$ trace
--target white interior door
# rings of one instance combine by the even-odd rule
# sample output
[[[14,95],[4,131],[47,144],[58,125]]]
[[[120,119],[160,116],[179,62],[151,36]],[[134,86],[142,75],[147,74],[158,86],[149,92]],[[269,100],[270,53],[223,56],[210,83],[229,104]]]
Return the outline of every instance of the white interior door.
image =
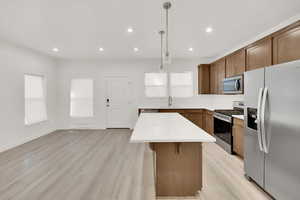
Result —
[[[130,115],[131,105],[130,98],[131,84],[128,78],[126,77],[106,77],[106,101],[105,99],[107,118],[107,128],[130,128]]]

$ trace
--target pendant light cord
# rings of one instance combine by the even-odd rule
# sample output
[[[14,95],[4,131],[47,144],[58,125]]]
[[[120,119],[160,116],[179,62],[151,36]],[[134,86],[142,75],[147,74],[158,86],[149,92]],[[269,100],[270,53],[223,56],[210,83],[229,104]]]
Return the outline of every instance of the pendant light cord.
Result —
[[[168,58],[169,54],[169,16],[168,7],[166,10],[166,55]]]
[[[163,63],[163,54],[164,56],[163,47],[163,34],[166,33],[162,30],[160,31],[159,32],[159,33],[161,37],[161,61],[160,70],[163,70],[163,66],[164,68]]]
[[[169,51],[169,10],[171,7],[171,2],[165,2],[163,5],[163,7],[166,11],[166,52],[165,56],[169,59],[170,54]]]

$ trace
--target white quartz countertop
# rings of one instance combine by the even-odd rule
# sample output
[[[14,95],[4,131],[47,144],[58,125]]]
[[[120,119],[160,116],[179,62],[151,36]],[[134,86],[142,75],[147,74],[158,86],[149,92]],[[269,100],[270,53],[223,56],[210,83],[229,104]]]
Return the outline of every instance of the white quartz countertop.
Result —
[[[238,119],[244,120],[244,115],[231,115],[235,118],[239,118]]]
[[[130,141],[134,143],[147,142],[214,142],[217,140],[202,129],[197,126],[179,114],[177,113],[142,113],[139,117],[131,137]]]
[[[203,106],[175,106],[167,107],[169,106],[164,107],[154,106],[139,106],[139,109],[169,109],[167,110],[176,109],[206,109],[211,111],[218,110],[229,109],[233,109],[233,107],[231,106],[211,106],[205,105]]]

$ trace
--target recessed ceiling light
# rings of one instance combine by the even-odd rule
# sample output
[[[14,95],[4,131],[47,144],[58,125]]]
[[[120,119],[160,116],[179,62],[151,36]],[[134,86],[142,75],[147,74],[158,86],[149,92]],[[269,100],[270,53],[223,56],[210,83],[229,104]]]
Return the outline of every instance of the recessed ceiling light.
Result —
[[[103,52],[101,51],[104,51],[104,48],[100,47],[99,50],[99,51]]]
[[[136,52],[140,51],[139,50],[136,46],[133,50]]]
[[[211,27],[207,27],[206,30],[207,33],[211,33],[213,30],[213,28]]]
[[[129,27],[127,30],[128,33],[132,33],[133,32],[133,28]]]
[[[60,50],[57,48],[53,48],[52,51],[54,52],[58,52]]]
[[[194,50],[191,46],[188,50],[188,51],[193,52]]]

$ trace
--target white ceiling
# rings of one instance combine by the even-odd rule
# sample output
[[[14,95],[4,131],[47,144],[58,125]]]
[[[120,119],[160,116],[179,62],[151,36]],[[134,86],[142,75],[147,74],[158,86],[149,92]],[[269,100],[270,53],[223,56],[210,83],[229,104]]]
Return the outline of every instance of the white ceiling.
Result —
[[[162,28],[162,0],[0,0],[0,38],[40,51],[47,54],[65,58],[77,59],[104,58],[114,59],[149,58],[157,58],[160,54],[160,40],[157,31]],[[173,57],[182,58],[190,58],[213,57],[275,26],[281,22],[300,13],[300,0],[173,0],[170,15],[170,27],[171,52]],[[208,34],[204,31],[207,26],[212,26],[214,30],[213,34]],[[135,31],[130,35],[126,31],[128,27],[132,27]],[[55,53],[50,50],[55,46],[61,50]],[[140,50],[137,54],[133,50],[137,46]],[[99,52],[98,47],[103,47],[105,51]],[[194,52],[189,52],[188,47],[193,47]]]

